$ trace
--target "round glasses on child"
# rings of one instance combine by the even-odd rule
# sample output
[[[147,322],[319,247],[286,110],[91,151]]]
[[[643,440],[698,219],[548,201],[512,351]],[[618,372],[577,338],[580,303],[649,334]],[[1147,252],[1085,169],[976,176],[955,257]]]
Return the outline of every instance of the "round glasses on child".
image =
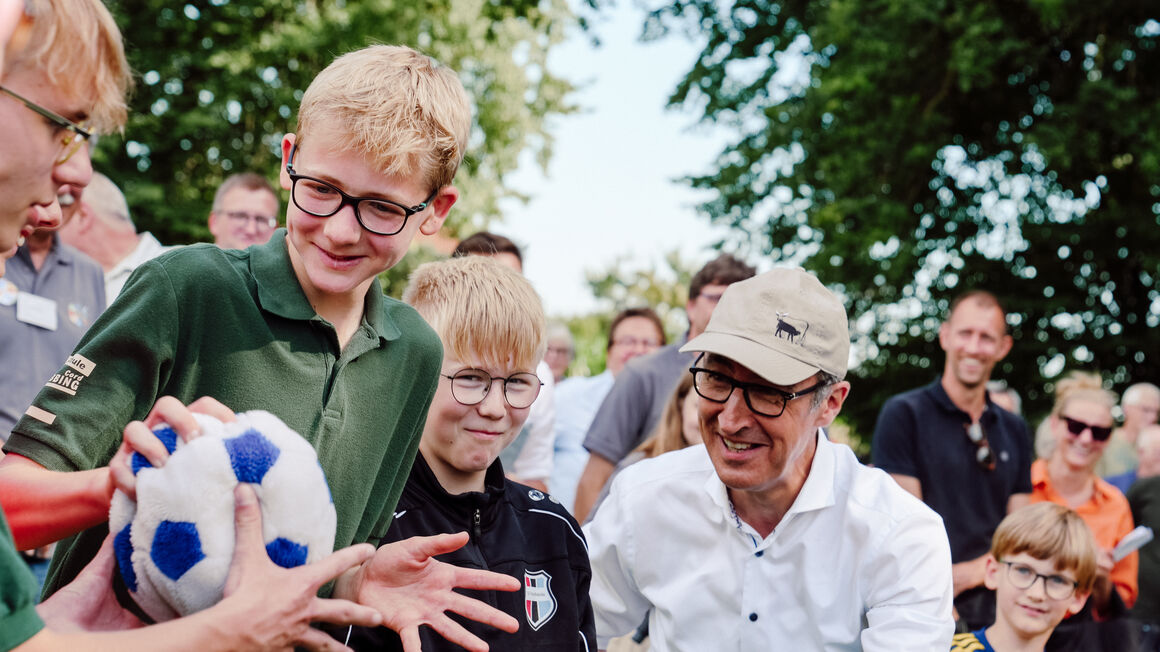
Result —
[[[1031,588],[1040,577],[1044,580],[1045,593],[1050,598],[1056,600],[1064,600],[1070,598],[1078,586],[1078,582],[1060,575],[1044,575],[1037,572],[1031,567],[1025,564],[1005,561],[999,562],[1006,565],[1008,579],[1016,588],[1025,590]]]
[[[502,381],[504,398],[512,408],[529,408],[537,397],[543,384],[535,373],[525,372],[517,373],[507,377],[492,377],[488,372],[478,369],[464,369],[450,375],[440,374],[451,381],[452,397],[462,405],[471,406],[478,404],[485,399],[496,381]]]

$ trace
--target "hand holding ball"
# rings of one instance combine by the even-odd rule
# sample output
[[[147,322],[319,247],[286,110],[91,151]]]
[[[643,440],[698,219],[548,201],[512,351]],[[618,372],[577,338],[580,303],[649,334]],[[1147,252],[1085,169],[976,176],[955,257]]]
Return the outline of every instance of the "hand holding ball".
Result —
[[[225,423],[205,415],[195,414],[203,435],[186,443],[164,423],[153,430],[172,455],[162,468],[153,468],[144,457],[134,452],[130,461],[137,481],[137,502],[118,491],[114,494],[109,518],[119,572],[131,596],[150,617],[159,622],[196,612],[220,602],[234,552],[234,487],[240,482],[252,483],[261,505],[263,537],[269,557],[280,566],[290,568],[322,559],[333,551],[336,514],[327,483],[312,446],[273,415],[260,410],[239,414],[235,422]]]

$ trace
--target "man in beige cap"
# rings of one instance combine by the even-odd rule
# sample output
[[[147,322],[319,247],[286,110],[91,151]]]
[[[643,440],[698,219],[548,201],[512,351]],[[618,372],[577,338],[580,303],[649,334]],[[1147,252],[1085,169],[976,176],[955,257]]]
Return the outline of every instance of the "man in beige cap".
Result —
[[[729,286],[704,331],[680,350],[700,353],[692,369],[704,444],[635,464],[616,477],[609,497],[586,529],[593,571],[591,592],[601,650],[611,638],[631,631],[647,613],[653,651],[795,649],[923,651],[948,649],[953,631],[950,553],[945,532],[937,515],[880,471],[861,466],[848,448],[828,442],[822,430],[838,415],[851,387],[844,379],[849,352],[848,323],[842,301],[804,270],[778,269]]]

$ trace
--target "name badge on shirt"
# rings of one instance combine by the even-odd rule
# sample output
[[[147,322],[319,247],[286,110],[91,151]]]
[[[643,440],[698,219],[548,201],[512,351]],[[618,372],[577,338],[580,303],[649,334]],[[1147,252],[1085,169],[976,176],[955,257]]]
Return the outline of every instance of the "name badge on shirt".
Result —
[[[25,292],[19,292],[16,303],[16,320],[52,331],[56,330],[58,326],[57,301]]]

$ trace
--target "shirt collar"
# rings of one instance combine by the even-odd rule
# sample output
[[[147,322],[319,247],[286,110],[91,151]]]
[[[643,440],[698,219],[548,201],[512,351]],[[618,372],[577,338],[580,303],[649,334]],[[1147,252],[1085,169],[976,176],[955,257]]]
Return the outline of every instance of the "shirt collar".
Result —
[[[940,376],[932,384],[927,386],[927,391],[930,397],[941,410],[949,414],[960,416],[965,423],[969,424],[971,419],[969,415],[956,405],[952,401],[942,385]],[[998,417],[996,413],[997,408],[990,398],[989,393],[984,392],[985,407],[980,420],[989,423]]]
[[[74,262],[79,251],[65,245],[59,238],[59,234],[54,232],[51,236],[52,242],[48,253],[45,258],[42,268],[50,264],[58,264],[70,265]],[[32,268],[32,260],[27,244],[18,248],[17,254]]]
[[[114,265],[106,274],[106,278],[113,278],[120,274],[129,274],[145,261],[157,256],[166,249],[150,232],[144,232],[138,235],[138,243],[133,250]]]
[[[257,283],[259,303],[264,310],[288,319],[305,320],[321,319],[315,312],[298,281],[289,254],[285,228],[278,228],[267,243],[251,247],[251,270]],[[390,341],[401,337],[401,331],[395,321],[386,314],[381,287],[377,281],[369,286],[365,299],[364,319],[380,339]]]
[[[836,460],[833,445],[825,437],[823,431],[819,428],[815,436],[817,440],[815,454],[811,464],[808,476],[800,492],[788,511],[787,515],[812,511],[829,507],[835,504],[835,472]]]
[[[792,515],[826,508],[835,505],[835,477],[836,459],[833,445],[819,428],[815,434],[817,446],[806,480],[794,501],[782,519],[783,523]],[[728,490],[713,470],[703,488],[719,509],[724,523],[733,523],[735,519],[733,506],[728,496]]]
[[[1048,474],[1046,459],[1038,459],[1031,466],[1031,476],[1033,491],[1040,492],[1054,502],[1064,503],[1051,484]],[[1098,507],[1104,505],[1113,499],[1115,494],[1121,493],[1114,486],[1097,476],[1094,480],[1093,492],[1089,502]]]

